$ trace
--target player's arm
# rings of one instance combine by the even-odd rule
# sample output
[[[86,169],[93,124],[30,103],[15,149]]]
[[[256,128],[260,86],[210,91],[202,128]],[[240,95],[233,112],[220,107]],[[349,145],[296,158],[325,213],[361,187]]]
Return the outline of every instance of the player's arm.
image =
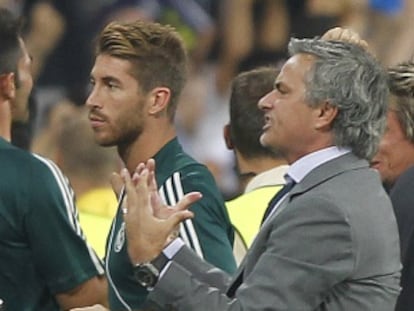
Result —
[[[108,305],[107,298],[107,283],[102,262],[85,240],[78,220],[76,207],[72,190],[67,180],[55,164],[38,156],[38,159],[43,163],[34,162],[28,174],[28,178],[39,179],[41,183],[33,181],[28,201],[31,205],[25,216],[25,227],[30,241],[33,260],[39,273],[63,310],[68,310],[75,307],[89,306],[96,304]]]
[[[71,290],[61,293],[55,295],[60,307],[64,310],[70,310],[71,308],[78,307],[89,306],[93,304],[100,304],[104,306],[108,307],[107,294],[107,279],[103,276],[95,276]]]

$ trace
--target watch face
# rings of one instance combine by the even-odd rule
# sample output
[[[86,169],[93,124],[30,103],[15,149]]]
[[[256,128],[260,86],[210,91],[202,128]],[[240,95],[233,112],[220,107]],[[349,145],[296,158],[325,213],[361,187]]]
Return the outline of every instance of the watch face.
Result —
[[[136,281],[142,286],[146,288],[153,288],[156,283],[158,279],[158,274],[159,274],[157,270],[152,264],[148,263],[135,267],[134,270],[134,276]]]

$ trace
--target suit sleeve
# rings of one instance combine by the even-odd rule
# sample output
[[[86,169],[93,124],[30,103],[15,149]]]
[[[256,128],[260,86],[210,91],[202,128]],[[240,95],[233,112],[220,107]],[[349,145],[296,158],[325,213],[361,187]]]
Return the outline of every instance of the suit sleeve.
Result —
[[[414,222],[414,212],[413,208],[414,204],[414,197],[412,194],[414,187],[414,167],[401,176],[397,181],[394,186],[391,190],[390,195],[398,225],[400,239],[401,253],[402,262],[404,263],[406,259],[406,254],[413,236],[414,228],[413,224]]]
[[[413,237],[414,229],[414,198],[413,194],[414,184],[414,168],[411,168],[399,178],[394,186],[391,190],[390,196],[398,225],[401,251],[401,259],[403,266],[401,281],[402,290],[397,302],[395,310],[398,311],[405,311],[412,310],[412,306],[414,306],[414,295],[412,294],[414,291],[414,241]]]
[[[182,311],[196,310],[201,311],[215,310],[224,311],[295,310],[314,310],[321,304],[324,299],[323,295],[336,284],[341,282],[352,270],[354,266],[351,233],[346,217],[333,203],[323,199],[309,199],[305,202],[289,205],[289,210],[271,221],[265,226],[271,226],[271,230],[264,230],[259,234],[269,234],[264,251],[251,266],[244,269],[252,269],[237,291],[233,299],[228,298],[223,290],[214,285],[205,278],[200,276],[202,269],[197,273],[188,270],[184,264],[174,261],[164,276],[160,279],[151,296],[156,298],[158,303],[162,305],[170,304],[175,308]],[[248,256],[254,256],[252,252],[259,251],[256,247]],[[306,210],[300,207],[306,204]]]

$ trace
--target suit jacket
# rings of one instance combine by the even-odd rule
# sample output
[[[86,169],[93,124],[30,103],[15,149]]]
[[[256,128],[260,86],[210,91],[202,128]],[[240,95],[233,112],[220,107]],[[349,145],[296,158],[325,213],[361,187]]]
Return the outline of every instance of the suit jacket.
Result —
[[[399,291],[400,269],[399,237],[395,219],[389,198],[383,189],[377,172],[369,168],[367,161],[359,159],[352,154],[346,154],[323,164],[313,170],[298,183],[267,222],[263,226],[233,278],[199,259],[187,248],[181,249],[174,258],[170,266],[149,295],[149,300],[162,310],[168,307],[181,311],[214,311],[236,310],[251,311],[280,310],[299,311],[303,310],[334,311],[388,311],[393,310]],[[243,273],[243,282],[237,290],[233,298],[227,297],[226,292],[239,273]]]
[[[414,191],[414,167],[411,167],[400,176],[391,190],[390,195],[397,221],[400,236],[401,254],[401,258],[403,266],[401,280],[402,290],[397,302],[396,311],[410,311],[414,310],[414,237]]]

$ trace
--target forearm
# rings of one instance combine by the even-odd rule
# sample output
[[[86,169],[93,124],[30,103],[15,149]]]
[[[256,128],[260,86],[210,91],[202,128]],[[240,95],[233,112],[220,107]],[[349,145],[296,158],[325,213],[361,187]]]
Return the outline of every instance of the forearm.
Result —
[[[219,289],[224,292],[227,288],[231,280],[231,276],[227,273],[212,265],[208,263],[195,254],[192,250],[185,246],[183,246],[178,253],[174,256],[173,261],[182,266],[196,278],[199,280]]]
[[[159,310],[165,310],[166,306],[168,305],[172,306],[174,310],[186,311],[195,310],[199,311],[222,310],[227,310],[231,300],[226,295],[224,291],[221,291],[217,288],[201,281],[196,277],[200,277],[200,271],[195,274],[191,270],[191,272],[177,263],[173,262],[148,297],[149,303],[157,306]],[[180,280],[178,287],[177,285],[177,280]],[[207,291],[209,291],[210,295],[206,295]],[[231,309],[235,310],[239,309]]]
[[[96,304],[100,304],[108,308],[108,296],[107,298],[108,286],[106,277],[102,276],[97,276],[90,279],[73,289],[63,293],[56,294],[56,299],[63,310],[69,310],[73,308],[90,306]]]

